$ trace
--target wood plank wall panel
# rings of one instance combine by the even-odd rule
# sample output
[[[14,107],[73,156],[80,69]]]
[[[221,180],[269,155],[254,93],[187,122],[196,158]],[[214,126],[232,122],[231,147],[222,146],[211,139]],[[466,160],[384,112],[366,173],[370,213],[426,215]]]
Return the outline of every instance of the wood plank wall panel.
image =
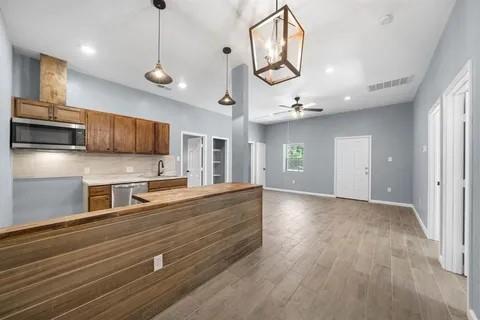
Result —
[[[262,242],[262,188],[256,188],[146,211],[70,227],[9,238],[0,241],[0,319],[147,319],[164,309],[194,288],[221,271],[233,262],[259,247]],[[153,273],[153,256],[163,254],[164,268]]]

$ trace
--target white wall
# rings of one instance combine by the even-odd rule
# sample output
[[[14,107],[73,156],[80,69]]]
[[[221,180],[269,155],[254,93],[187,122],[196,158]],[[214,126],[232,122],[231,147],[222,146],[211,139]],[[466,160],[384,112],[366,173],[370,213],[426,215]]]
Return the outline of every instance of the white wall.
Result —
[[[12,79],[12,47],[7,35],[6,28],[1,11],[0,12],[0,208],[0,227],[7,226],[12,224],[12,179],[11,160],[9,142],[10,137],[9,130],[9,123],[11,111]]]

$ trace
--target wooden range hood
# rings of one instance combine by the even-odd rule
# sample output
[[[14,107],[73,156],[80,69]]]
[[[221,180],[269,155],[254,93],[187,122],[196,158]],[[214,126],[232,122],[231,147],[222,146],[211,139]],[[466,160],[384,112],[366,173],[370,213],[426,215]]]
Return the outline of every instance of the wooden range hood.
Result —
[[[40,58],[40,99],[41,101],[59,105],[66,105],[67,79],[67,62],[41,53]]]

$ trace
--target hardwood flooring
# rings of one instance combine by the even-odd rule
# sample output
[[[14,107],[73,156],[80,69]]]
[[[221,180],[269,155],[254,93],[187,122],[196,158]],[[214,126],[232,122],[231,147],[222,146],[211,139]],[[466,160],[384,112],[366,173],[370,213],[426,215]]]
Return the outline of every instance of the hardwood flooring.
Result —
[[[264,191],[264,238],[263,247],[237,262],[222,273],[209,281],[154,318],[156,320],[179,319],[195,320],[228,319],[253,319],[306,320],[316,319],[421,320],[466,319],[466,278],[441,270],[437,257],[438,243],[426,239],[411,209],[347,200],[333,199]]]

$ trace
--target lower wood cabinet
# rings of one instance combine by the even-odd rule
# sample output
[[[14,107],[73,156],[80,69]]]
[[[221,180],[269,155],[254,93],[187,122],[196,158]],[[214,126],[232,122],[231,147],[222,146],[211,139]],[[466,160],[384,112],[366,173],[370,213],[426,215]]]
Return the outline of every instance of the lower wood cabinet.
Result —
[[[180,179],[160,180],[154,181],[150,181],[148,185],[149,192],[168,190],[174,189],[185,188],[187,187],[187,178],[178,178]]]
[[[88,211],[94,211],[107,209],[111,208],[111,185],[105,185],[103,186],[92,186],[88,188]]]

